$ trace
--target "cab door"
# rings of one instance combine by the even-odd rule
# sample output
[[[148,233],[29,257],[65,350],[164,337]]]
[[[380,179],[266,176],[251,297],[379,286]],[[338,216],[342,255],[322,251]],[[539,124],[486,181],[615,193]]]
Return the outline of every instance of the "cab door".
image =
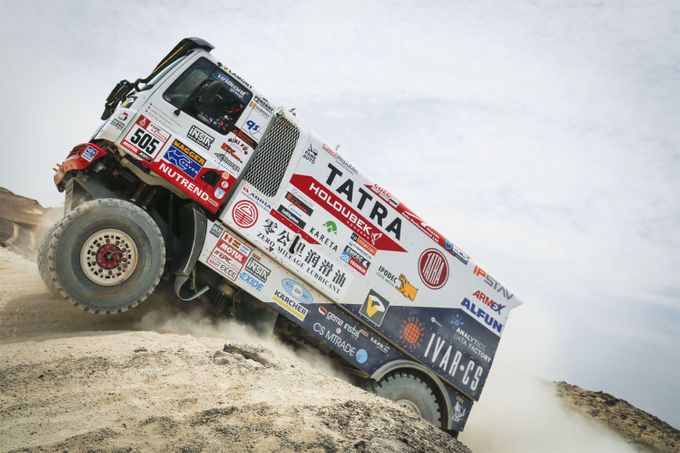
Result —
[[[212,212],[216,212],[228,197],[245,165],[252,154],[246,148],[248,135],[240,133],[237,124],[245,124],[244,119],[253,98],[253,93],[248,87],[212,61],[207,54],[202,52],[191,58],[171,76],[161,83],[142,110],[135,126],[152,128],[168,138],[160,149],[150,156],[142,156],[151,168],[178,189]],[[135,137],[125,138],[122,145],[132,141]]]

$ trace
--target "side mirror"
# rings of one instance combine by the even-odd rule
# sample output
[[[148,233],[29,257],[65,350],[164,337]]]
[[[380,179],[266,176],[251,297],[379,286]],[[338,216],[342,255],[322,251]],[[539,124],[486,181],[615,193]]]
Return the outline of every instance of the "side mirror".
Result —
[[[126,80],[122,80],[116,85],[108,96],[105,102],[105,107],[104,111],[101,116],[101,120],[107,120],[115,110],[117,106],[121,101],[125,99],[130,92],[135,86],[133,83]]]

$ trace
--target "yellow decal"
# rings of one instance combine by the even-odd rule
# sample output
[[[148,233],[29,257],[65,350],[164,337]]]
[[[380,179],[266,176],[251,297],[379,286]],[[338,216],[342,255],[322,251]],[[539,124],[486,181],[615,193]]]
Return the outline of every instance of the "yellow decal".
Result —
[[[414,301],[416,297],[418,289],[413,286],[402,273],[399,277],[401,284],[398,290],[402,293],[402,295],[412,301]]]
[[[375,296],[369,295],[368,298],[368,302],[366,310],[369,317],[373,317],[376,313],[385,311],[385,308],[381,300]]]

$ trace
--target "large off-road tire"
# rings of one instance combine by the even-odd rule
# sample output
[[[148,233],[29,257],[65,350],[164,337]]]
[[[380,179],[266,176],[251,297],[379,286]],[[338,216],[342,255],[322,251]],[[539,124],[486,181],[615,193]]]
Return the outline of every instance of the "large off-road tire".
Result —
[[[50,241],[55,231],[59,224],[59,222],[51,225],[45,232],[39,244],[37,256],[37,263],[40,276],[49,291],[53,295],[59,295],[55,281],[50,277],[48,263],[48,250]]]
[[[165,265],[165,246],[160,230],[151,217],[142,209],[127,201],[115,199],[98,199],[81,204],[66,215],[58,224],[48,245],[47,255],[48,275],[62,296],[84,310],[102,314],[118,313],[136,306],[151,294],[159,282]]]
[[[443,428],[440,406],[434,391],[429,384],[422,379],[419,375],[411,373],[407,371],[399,371],[389,374],[372,387],[375,393],[393,401],[411,413],[419,416],[438,428]]]

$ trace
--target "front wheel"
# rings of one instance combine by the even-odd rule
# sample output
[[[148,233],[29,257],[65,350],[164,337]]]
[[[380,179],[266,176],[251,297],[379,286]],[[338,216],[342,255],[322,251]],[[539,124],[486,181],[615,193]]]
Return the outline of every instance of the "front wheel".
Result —
[[[98,199],[81,204],[65,216],[54,230],[47,249],[47,266],[50,278],[61,295],[86,311],[102,314],[118,313],[136,306],[151,294],[161,279],[165,263],[165,246],[160,230],[150,215],[134,204],[119,199]]]
[[[40,276],[51,295],[59,295],[55,282],[51,277],[49,270],[48,259],[48,255],[49,245],[55,230],[59,225],[59,221],[58,223],[53,224],[47,229],[42,238],[38,248],[37,260],[37,264]]]

